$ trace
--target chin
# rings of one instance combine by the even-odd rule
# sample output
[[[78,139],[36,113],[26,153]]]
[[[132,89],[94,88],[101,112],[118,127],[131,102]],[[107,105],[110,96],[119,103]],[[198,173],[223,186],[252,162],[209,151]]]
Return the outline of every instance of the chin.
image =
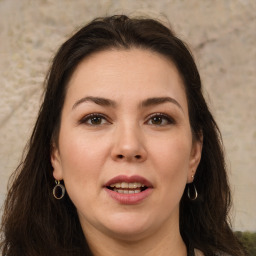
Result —
[[[144,228],[143,229],[139,228],[137,229],[128,227],[126,228],[121,228],[118,230],[114,229],[109,230],[108,233],[109,236],[114,238],[115,239],[120,240],[124,242],[129,242],[142,240],[143,238],[147,237],[148,233],[150,233],[149,230],[148,230]]]
[[[131,241],[141,239],[146,236],[146,234],[150,232],[150,229],[152,229],[152,224],[151,226],[149,219],[148,221],[145,215],[143,219],[141,216],[135,216],[134,214],[130,215],[126,214],[122,214],[122,216],[121,217],[119,213],[119,216],[113,216],[110,220],[109,218],[105,226],[105,227],[112,236],[121,240]]]

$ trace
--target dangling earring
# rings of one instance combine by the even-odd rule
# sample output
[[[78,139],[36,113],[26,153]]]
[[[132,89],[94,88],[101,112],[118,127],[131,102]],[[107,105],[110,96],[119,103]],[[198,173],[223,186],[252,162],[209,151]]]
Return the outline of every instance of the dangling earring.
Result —
[[[55,180],[56,185],[54,186],[53,191],[53,195],[55,198],[59,200],[63,198],[65,194],[65,188],[61,183],[60,185],[60,181]]]
[[[188,184],[187,194],[189,199],[192,201],[196,200],[198,196],[198,191],[197,193],[196,187],[194,183],[194,182],[193,180],[191,184]],[[194,196],[191,196],[190,188],[193,184],[193,190],[194,190],[192,194]],[[192,173],[191,178],[194,179],[194,175]]]
[[[192,198],[190,191],[190,185],[188,185],[188,191],[187,189],[188,198],[192,201],[196,200],[198,196],[198,192],[197,191],[194,183],[190,184],[194,186],[193,187],[194,190],[192,194],[194,195]]]

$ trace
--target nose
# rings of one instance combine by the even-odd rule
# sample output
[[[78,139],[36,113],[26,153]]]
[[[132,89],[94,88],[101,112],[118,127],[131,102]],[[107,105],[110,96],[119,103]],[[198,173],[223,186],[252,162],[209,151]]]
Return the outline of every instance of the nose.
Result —
[[[130,126],[126,127],[120,127],[116,129],[114,139],[114,143],[111,154],[112,159],[116,161],[138,162],[142,162],[146,160],[147,158],[147,152],[144,144],[144,140],[143,135],[138,127],[133,127]]]

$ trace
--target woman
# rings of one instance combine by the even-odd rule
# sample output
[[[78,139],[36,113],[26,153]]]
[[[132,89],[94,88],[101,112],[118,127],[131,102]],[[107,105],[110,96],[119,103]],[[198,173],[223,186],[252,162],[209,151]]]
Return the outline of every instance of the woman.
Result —
[[[79,31],[61,46],[54,60],[48,76],[45,97],[30,141],[25,159],[15,173],[15,179],[7,197],[2,223],[3,238],[2,245],[3,255],[96,255],[157,255],[162,256],[181,255],[243,255],[243,250],[231,230],[227,218],[230,201],[230,192],[228,184],[219,131],[202,95],[200,77],[193,59],[183,42],[174,35],[172,31],[157,21],[149,19],[131,19],[125,16],[114,16],[94,20]]]

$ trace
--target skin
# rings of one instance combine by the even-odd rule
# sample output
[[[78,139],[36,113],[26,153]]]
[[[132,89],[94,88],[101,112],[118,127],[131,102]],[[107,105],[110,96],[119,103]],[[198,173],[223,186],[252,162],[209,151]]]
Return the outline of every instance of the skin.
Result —
[[[77,209],[82,228],[94,255],[157,255],[161,256],[186,255],[186,248],[179,231],[179,203],[186,184],[192,181],[201,156],[202,142],[193,140],[188,113],[188,107],[183,82],[174,64],[163,56],[148,50],[136,49],[129,50],[109,50],[94,54],[86,58],[78,65],[69,82],[67,93],[62,112],[60,129],[58,141],[58,147],[54,145],[51,158],[54,178],[58,180],[64,180],[66,190]],[[104,188],[104,184],[117,175],[139,175],[150,181],[153,186],[152,193],[140,203],[133,205],[122,204],[110,197]],[[99,97],[111,100],[115,103],[108,106],[99,104],[89,100],[80,100],[85,97]],[[169,97],[175,100],[154,104],[142,105],[145,100],[155,97]],[[91,119],[88,115],[97,113],[102,114],[104,118]],[[165,114],[154,119],[160,113]]]

